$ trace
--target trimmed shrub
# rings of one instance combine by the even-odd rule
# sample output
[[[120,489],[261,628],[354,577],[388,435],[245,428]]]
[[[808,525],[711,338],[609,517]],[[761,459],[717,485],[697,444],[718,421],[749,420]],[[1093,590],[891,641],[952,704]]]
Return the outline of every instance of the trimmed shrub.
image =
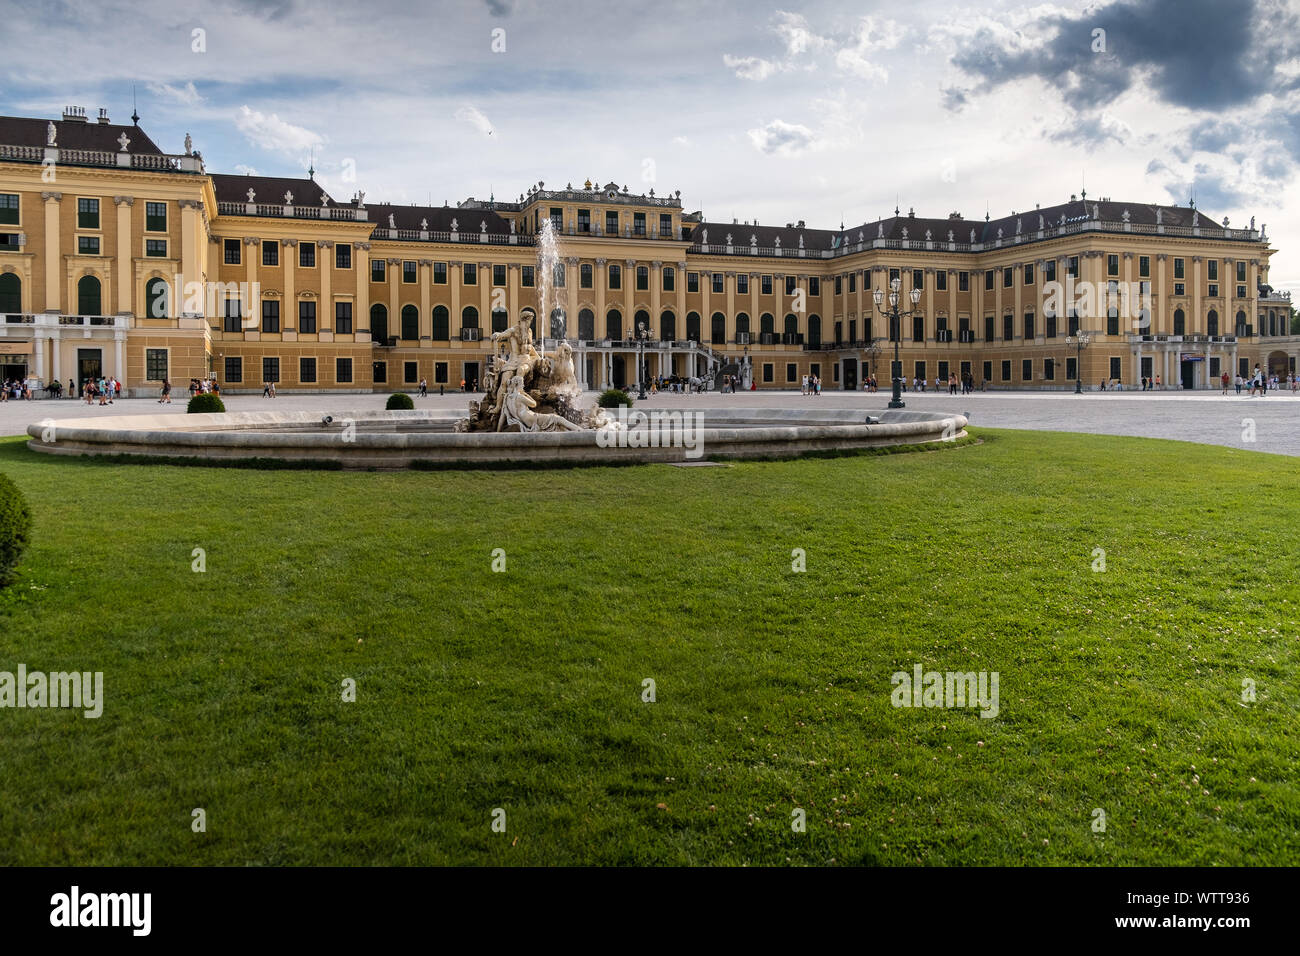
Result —
[[[8,477],[0,474],[0,587],[6,587],[13,579],[15,569],[30,540],[31,516],[24,496]]]
[[[386,403],[386,410],[414,410],[414,404],[410,395],[402,392],[396,392],[390,395]]]
[[[600,396],[598,400],[599,406],[603,408],[615,408],[619,406],[626,406],[630,408],[633,404],[633,400],[629,393],[620,389],[612,388],[604,391]]]
[[[224,413],[226,409],[223,402],[218,395],[211,393],[198,393],[191,398],[187,406],[187,413]]]

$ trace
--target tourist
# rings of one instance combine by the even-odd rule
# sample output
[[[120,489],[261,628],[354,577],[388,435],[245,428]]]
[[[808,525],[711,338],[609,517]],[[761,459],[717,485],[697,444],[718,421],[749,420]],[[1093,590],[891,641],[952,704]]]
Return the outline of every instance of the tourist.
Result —
[[[466,391],[466,382],[464,378],[462,378],[460,383],[460,387],[463,393]]]
[[[809,392],[809,375],[803,374],[801,381],[801,395],[807,396]]]
[[[1221,376],[1222,394],[1224,395],[1228,394],[1229,382],[1228,372],[1224,371]]]
[[[165,378],[161,390],[161,398],[158,400],[160,404],[171,404],[170,394],[171,392],[171,384],[169,380]]]
[[[271,386],[269,382],[264,381],[263,393],[262,398],[269,398],[270,394]]]

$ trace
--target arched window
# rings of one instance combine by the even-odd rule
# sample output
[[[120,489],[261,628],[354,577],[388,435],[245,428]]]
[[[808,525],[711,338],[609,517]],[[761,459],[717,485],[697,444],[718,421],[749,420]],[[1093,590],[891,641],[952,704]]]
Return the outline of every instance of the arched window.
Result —
[[[370,314],[370,327],[372,340],[379,342],[387,342],[387,308],[381,304],[376,304],[371,307]]]
[[[665,311],[661,314],[660,323],[661,341],[673,341],[676,336],[675,314],[670,311]]]
[[[1207,319],[1207,334],[1211,336],[1219,336],[1219,318],[1217,310],[1212,309],[1208,312]]]
[[[1175,310],[1173,318],[1173,334],[1176,336],[1181,336],[1186,334],[1185,312],[1180,308]]]
[[[622,327],[621,314],[616,310],[611,310],[607,313],[606,322],[606,338],[612,340],[622,340]]]
[[[155,277],[146,282],[145,291],[145,316],[151,318],[164,318],[169,315],[168,302],[168,285],[165,279]]]
[[[638,310],[634,316],[632,331],[633,335],[638,334],[643,324],[647,335],[652,334],[653,330],[649,313],[644,310]]]
[[[796,335],[797,337],[797,327],[798,321],[796,316],[792,313],[788,313],[785,317],[784,322],[784,335],[787,337],[786,342],[793,342]]]
[[[490,318],[492,332],[501,332],[507,329],[509,322],[507,311],[503,308],[496,308],[491,311]]]
[[[413,305],[407,305],[402,308],[401,315],[401,339],[406,340],[414,340],[418,341],[419,335],[418,308]]]
[[[736,318],[736,325],[737,341],[740,341],[743,335],[748,335],[750,331],[750,320],[747,313],[741,311]]]
[[[725,331],[725,317],[723,313],[719,312],[715,312],[711,317],[711,344],[726,344]]]
[[[0,276],[0,313],[21,313],[21,280],[15,273],[6,273]]]
[[[1245,336],[1246,320],[1246,315],[1243,309],[1237,313],[1235,318],[1236,334],[1241,336]]]
[[[774,316],[770,313],[763,313],[760,318],[760,334],[774,334]]]
[[[579,311],[578,322],[578,339],[585,341],[595,340],[594,323],[594,312],[590,309],[585,308]]]
[[[556,339],[567,338],[567,315],[562,308],[557,307],[553,309],[550,316],[549,333],[549,337]]]
[[[479,325],[479,316],[477,308],[473,306],[466,306],[462,311],[462,328],[478,329]]]
[[[78,305],[78,315],[102,315],[101,300],[101,287],[100,280],[93,276],[84,276],[77,283]]]
[[[448,341],[450,337],[450,328],[449,311],[444,305],[435,306],[432,313],[432,338],[436,341]]]
[[[819,315],[811,314],[808,320],[808,342],[814,348],[820,345],[821,339],[821,321]]]
[[[701,341],[701,318],[699,314],[695,312],[689,312],[686,318],[686,336],[687,340],[697,342]]]

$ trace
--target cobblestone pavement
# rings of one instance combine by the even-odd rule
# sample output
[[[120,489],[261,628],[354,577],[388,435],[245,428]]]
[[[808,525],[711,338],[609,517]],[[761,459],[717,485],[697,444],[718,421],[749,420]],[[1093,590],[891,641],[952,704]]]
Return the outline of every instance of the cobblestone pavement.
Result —
[[[908,409],[963,412],[974,426],[1062,431],[1175,439],[1300,457],[1300,397],[1282,391],[1256,398],[1213,390],[1201,392],[1090,392],[1078,397],[1068,392],[978,392],[967,396],[911,392],[904,394]],[[768,390],[729,395],[712,392],[699,395],[660,394],[638,404],[638,408],[856,406],[875,414],[885,409],[889,396],[884,392],[872,394],[827,391],[819,397],[804,397],[797,391]],[[153,398],[127,399],[103,408],[68,399],[0,402],[0,435],[19,435],[34,421],[130,414],[184,414],[187,393],[181,392],[171,405],[160,405]],[[387,397],[383,394],[337,395],[297,395],[285,392],[273,400],[256,395],[226,396],[225,401],[231,412],[256,410],[315,411],[337,415],[341,411],[382,409]],[[418,407],[465,408],[470,395],[452,393],[416,400]]]

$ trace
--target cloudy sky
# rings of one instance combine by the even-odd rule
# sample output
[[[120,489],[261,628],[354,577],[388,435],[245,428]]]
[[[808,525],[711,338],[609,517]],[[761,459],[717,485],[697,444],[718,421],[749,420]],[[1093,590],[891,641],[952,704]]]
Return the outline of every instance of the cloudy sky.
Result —
[[[1085,185],[1090,195],[1140,202],[1196,202],[1217,221],[1266,223],[1276,248],[1272,284],[1300,291],[1300,0],[1112,0],[1089,4],[804,2],[577,2],[530,0],[335,3],[330,0],[141,0],[1,4],[7,35],[0,113],[55,117],[66,104],[108,108],[114,121],[127,121],[134,86],[144,127],[165,150],[178,151],[188,131],[211,171],[301,175],[313,156],[318,178],[339,199],[362,188],[370,201],[439,203],[473,197],[515,198],[538,180],[553,188],[587,179],[681,194],[684,206],[713,218],[850,226],[910,206],[922,215],[995,215],[1065,200]]]

